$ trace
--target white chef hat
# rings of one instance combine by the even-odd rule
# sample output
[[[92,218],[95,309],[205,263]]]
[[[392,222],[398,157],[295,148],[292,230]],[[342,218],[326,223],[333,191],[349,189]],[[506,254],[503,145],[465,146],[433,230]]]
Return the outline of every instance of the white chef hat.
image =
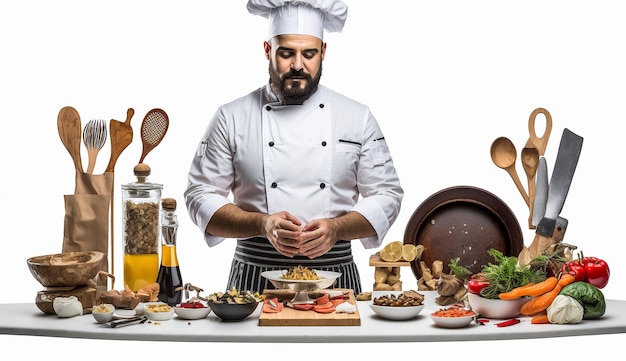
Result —
[[[269,20],[269,38],[283,34],[293,34],[310,35],[315,36],[323,40],[323,36],[324,30],[331,32],[340,32],[343,28],[347,15],[347,5],[341,1],[337,0],[249,0],[247,6],[248,10],[251,14],[263,16]]]

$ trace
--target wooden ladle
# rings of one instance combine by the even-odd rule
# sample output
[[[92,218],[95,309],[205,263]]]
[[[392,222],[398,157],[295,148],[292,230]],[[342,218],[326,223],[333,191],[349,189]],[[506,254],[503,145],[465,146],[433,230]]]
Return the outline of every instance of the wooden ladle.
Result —
[[[527,205],[529,204],[529,198],[518,176],[515,165],[517,157],[517,152],[515,147],[511,140],[505,137],[499,137],[492,143],[490,152],[493,163],[500,168],[506,170],[510,175]]]
[[[527,177],[528,185],[529,209],[530,212],[528,221],[530,230],[535,228],[532,221],[534,202],[536,190],[536,182],[535,178],[538,167],[539,159],[539,151],[535,146],[527,146],[522,149],[521,154],[521,161],[525,172]]]

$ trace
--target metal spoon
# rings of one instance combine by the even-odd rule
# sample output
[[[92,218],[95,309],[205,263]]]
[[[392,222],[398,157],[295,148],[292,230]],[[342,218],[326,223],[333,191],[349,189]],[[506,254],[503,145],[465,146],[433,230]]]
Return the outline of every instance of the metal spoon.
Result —
[[[527,146],[522,149],[521,154],[521,159],[523,167],[527,177],[528,185],[529,207],[530,212],[528,222],[530,230],[536,228],[533,224],[532,220],[535,195],[536,191],[536,182],[535,178],[538,167],[539,159],[539,151],[536,147],[532,146]]]
[[[494,164],[500,168],[506,170],[510,175],[527,205],[529,204],[529,198],[520,180],[515,167],[515,163],[517,158],[517,153],[514,145],[507,137],[499,137],[491,144],[491,157]]]
[[[88,154],[88,163],[87,174],[93,174],[93,170],[95,166],[97,154],[102,149],[106,142],[107,138],[107,130],[106,121],[101,119],[91,120],[86,124],[83,133],[83,140],[86,146]]]

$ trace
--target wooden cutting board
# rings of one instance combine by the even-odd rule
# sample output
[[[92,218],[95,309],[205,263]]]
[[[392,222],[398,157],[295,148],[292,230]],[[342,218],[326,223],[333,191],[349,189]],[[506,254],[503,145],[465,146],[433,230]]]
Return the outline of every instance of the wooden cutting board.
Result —
[[[349,297],[347,301],[354,305],[357,309],[355,313],[331,313],[325,314],[316,312],[312,310],[303,311],[290,308],[285,306],[281,312],[275,313],[266,313],[261,311],[259,318],[259,326],[360,326],[361,322],[357,304],[352,290],[340,289],[332,289],[334,290],[347,292]],[[281,299],[291,299],[296,293],[290,290],[265,290],[264,293],[267,298],[277,297]]]
[[[380,252],[376,252],[376,253],[370,256],[369,263],[370,266],[383,267],[395,267],[410,266],[412,262],[402,261],[392,262],[384,261],[380,256]]]

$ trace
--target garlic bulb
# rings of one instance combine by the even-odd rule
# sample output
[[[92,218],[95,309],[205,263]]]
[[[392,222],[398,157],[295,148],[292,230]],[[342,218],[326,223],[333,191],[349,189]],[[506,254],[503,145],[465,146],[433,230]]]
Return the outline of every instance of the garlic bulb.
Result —
[[[578,323],[582,321],[584,313],[584,308],[579,302],[570,296],[562,295],[558,295],[547,309],[547,315],[550,323],[561,324],[567,324]]]
[[[77,316],[83,314],[83,308],[81,303],[76,296],[70,296],[68,297],[58,297],[53,300],[53,308],[56,314],[60,317],[64,317],[64,318]]]

